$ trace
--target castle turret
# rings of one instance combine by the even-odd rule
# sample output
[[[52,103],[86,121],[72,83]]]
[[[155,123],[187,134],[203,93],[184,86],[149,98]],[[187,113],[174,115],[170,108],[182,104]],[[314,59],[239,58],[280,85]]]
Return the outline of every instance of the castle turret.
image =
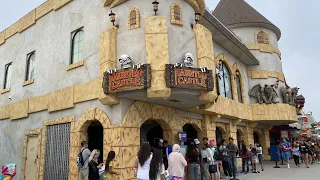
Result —
[[[282,70],[281,54],[278,48],[278,41],[281,37],[281,33],[280,29],[262,15],[247,3],[243,0],[221,0],[215,9],[213,14],[241,40],[259,61],[259,65],[249,66],[247,68],[247,72],[249,77],[249,85],[250,89],[259,84],[263,86],[266,85],[274,85],[280,98],[281,95],[278,87],[283,87],[285,82]],[[255,103],[255,100],[251,98],[251,102]]]

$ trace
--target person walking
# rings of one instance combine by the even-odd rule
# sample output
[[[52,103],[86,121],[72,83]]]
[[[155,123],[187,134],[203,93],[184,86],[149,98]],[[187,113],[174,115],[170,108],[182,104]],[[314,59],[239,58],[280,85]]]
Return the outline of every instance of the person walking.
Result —
[[[296,141],[294,144],[294,147],[292,149],[293,158],[296,166],[299,167],[300,167],[299,158],[300,160],[300,154],[299,145]]]
[[[319,157],[320,153],[320,146],[319,142],[316,142],[314,147],[314,151],[316,156],[316,162],[319,163],[320,163],[320,155]]]
[[[249,165],[250,151],[247,150],[249,149],[247,149],[245,144],[242,144],[241,146],[240,155],[242,159],[242,172],[240,173],[245,173],[246,175],[249,171]],[[246,169],[247,167],[247,171]]]
[[[187,150],[186,157],[188,165],[188,180],[198,180],[200,179],[199,175],[198,171],[199,172],[200,167],[199,163],[200,161],[199,157],[199,153],[194,143],[192,142],[191,142]]]
[[[150,164],[149,179],[152,180],[164,180],[167,175],[168,177],[168,174],[166,174],[165,167],[163,162],[163,158],[162,151],[158,150],[156,150],[153,152],[153,156]]]
[[[99,174],[99,170],[103,165],[103,163],[98,164],[98,160],[100,153],[100,151],[96,149],[94,149],[91,153],[89,159],[89,178],[87,179],[92,180],[99,180],[100,178]]]
[[[147,142],[143,142],[141,147],[138,153],[137,160],[137,167],[138,165],[137,172],[137,179],[140,180],[149,180],[149,175],[150,165],[153,155],[151,152],[151,148],[149,143]]]
[[[231,157],[230,159],[229,148],[228,150],[226,142],[224,139],[220,142],[222,142],[222,145],[221,145],[219,150],[222,154],[223,158],[222,161],[222,165],[224,173],[227,178],[230,177],[232,177],[232,171],[230,161]]]
[[[307,168],[309,168],[308,163],[309,162],[308,157],[309,147],[307,143],[303,141],[300,141],[299,148],[299,152],[300,150],[301,155],[303,158],[303,160]]]
[[[88,148],[88,143],[86,141],[82,141],[81,144],[82,149],[81,150],[78,157],[79,165],[78,163],[79,169],[79,180],[88,180],[89,174],[89,169],[88,165],[89,163],[89,159],[91,152]],[[81,162],[82,160],[82,164]]]
[[[236,154],[238,150],[237,146],[235,145],[234,140],[231,136],[229,139],[229,145],[228,143],[227,148],[229,151],[230,155],[231,165],[233,176],[232,176],[234,180],[238,179],[236,178],[237,170]]]
[[[264,170],[263,161],[264,161],[262,149],[261,145],[258,143],[257,142],[256,146],[258,158],[261,168],[262,173]]]
[[[291,153],[290,155],[291,148],[291,144],[284,138],[282,138],[282,143],[281,141],[280,146],[282,154],[283,159],[287,164],[287,168],[290,168],[290,161]]]
[[[180,152],[180,147],[178,144],[174,144],[173,147],[172,153],[169,155],[168,162],[168,171],[171,177],[171,179],[179,179],[184,180],[184,174],[185,176],[184,170],[187,165],[187,162],[183,156]]]
[[[100,180],[112,180],[114,174],[115,175],[121,175],[117,172],[115,172],[113,168],[114,168],[113,161],[115,158],[115,151],[110,151],[108,154],[108,155],[105,165],[105,172],[100,176]]]
[[[172,151],[172,146],[169,145],[167,140],[164,140],[163,143],[163,161],[166,171],[168,167],[168,158],[169,156]]]

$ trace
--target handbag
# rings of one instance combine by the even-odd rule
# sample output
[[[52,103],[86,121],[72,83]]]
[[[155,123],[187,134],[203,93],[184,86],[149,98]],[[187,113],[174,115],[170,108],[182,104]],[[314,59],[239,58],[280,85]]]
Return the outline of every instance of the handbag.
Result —
[[[213,164],[209,165],[209,172],[212,173],[216,173],[217,171],[217,165],[216,164]]]

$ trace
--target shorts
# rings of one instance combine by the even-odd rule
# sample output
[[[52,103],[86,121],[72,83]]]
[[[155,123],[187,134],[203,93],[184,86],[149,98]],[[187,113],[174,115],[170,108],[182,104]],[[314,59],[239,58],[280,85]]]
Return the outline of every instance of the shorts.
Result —
[[[263,161],[263,155],[262,154],[258,154],[258,158],[260,163],[264,162]]]
[[[290,157],[290,152],[283,152],[282,154],[282,158],[287,159],[291,158]]]

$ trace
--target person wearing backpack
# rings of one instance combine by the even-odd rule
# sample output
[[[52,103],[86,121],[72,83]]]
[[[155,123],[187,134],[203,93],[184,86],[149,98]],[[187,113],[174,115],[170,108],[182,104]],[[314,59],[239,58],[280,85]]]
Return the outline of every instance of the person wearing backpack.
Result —
[[[89,172],[89,166],[88,168],[89,159],[91,152],[88,148],[88,145],[86,141],[82,141],[81,144],[82,148],[78,156],[77,160],[77,164],[79,168],[79,180],[88,180]]]

